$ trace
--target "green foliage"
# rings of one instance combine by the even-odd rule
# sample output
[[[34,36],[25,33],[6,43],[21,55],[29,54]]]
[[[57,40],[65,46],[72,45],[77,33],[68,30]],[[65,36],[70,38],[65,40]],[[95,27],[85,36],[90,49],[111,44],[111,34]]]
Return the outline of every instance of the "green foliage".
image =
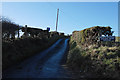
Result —
[[[70,49],[72,49],[76,47],[77,46],[76,42],[72,42],[71,45]]]
[[[54,36],[50,38],[44,38],[42,39],[37,37],[35,38],[30,37],[17,39],[15,40],[8,41],[7,39],[7,41],[3,40],[2,43],[2,55],[3,61],[2,66],[3,64],[3,69],[5,69],[11,66],[24,60],[27,58],[32,56],[46,49],[56,42],[58,39],[63,38],[59,36]]]
[[[107,32],[111,32],[111,28],[109,27],[93,26],[95,27],[91,27],[80,31],[75,31],[73,32],[73,36],[76,36],[72,38],[75,40],[79,45],[79,43],[84,45],[85,44],[89,44],[87,43],[92,44],[98,43],[97,42],[98,38],[100,34],[106,35],[104,34],[109,35],[111,34]]]
[[[90,29],[85,29],[85,36],[88,37],[89,35],[88,36],[89,30]]]
[[[69,49],[68,57],[67,62],[68,66],[72,67],[73,69],[77,69],[77,71],[80,70],[82,72],[90,73],[92,74],[96,74],[96,78],[98,75],[98,77],[105,78],[105,77],[112,78],[119,78],[120,60],[120,45],[119,47],[118,43],[116,47],[116,43],[110,42],[105,42],[107,43],[102,43],[100,44],[105,44],[106,46],[101,45],[101,46],[96,45],[94,44],[95,45],[90,45],[86,47],[81,46],[83,45],[78,45],[78,43],[76,43],[75,47]],[[76,42],[76,40],[72,39],[72,42],[70,38],[70,47],[74,45],[74,42]],[[83,30],[81,33],[83,34]]]

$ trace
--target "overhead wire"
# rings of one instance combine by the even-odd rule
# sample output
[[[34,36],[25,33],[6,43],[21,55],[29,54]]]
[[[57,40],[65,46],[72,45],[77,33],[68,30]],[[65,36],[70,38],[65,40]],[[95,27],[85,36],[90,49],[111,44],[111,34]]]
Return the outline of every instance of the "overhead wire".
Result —
[[[59,12],[64,14],[65,16],[64,17],[66,17],[66,19],[70,20],[70,19],[74,19],[75,17],[71,15],[70,16],[64,12],[64,13],[62,8],[59,9]],[[51,7],[55,9],[58,9],[59,7],[56,6],[52,4],[48,3]],[[74,23],[74,25],[77,25]],[[69,19],[69,18],[71,18]],[[74,20],[73,21],[74,22]]]
[[[70,16],[66,14],[65,12],[63,12],[62,8],[58,10],[63,13],[65,16],[64,17],[66,17],[69,20],[68,18],[70,18],[70,19],[74,19],[75,17],[71,15]],[[53,4],[48,3],[52,8],[57,9],[58,7]],[[120,32],[118,30],[114,30],[115,32]],[[74,23],[75,27],[77,27],[78,25],[77,25]],[[73,21],[74,22],[74,20]],[[67,17],[66,16],[67,16]]]

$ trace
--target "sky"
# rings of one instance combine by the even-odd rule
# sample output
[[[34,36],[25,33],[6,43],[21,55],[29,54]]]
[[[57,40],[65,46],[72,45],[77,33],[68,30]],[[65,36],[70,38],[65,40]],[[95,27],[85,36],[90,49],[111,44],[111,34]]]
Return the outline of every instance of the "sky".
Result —
[[[78,30],[76,31],[82,30],[86,28],[92,27],[95,26],[108,26],[112,27],[112,30],[115,31],[114,34],[116,36],[118,36],[118,3],[116,2],[3,2],[2,5],[2,16],[6,16],[7,17],[17,24],[24,26],[25,25],[29,25],[27,26],[38,28],[45,29],[49,26],[51,31],[55,31],[57,11],[58,7],[59,9],[58,27],[58,32],[63,32],[66,34],[71,34],[73,31]]]

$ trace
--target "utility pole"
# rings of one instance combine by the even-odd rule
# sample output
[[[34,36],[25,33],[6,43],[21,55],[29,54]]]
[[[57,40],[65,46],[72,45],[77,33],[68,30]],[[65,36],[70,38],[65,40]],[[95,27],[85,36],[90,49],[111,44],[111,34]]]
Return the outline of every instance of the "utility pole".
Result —
[[[56,33],[57,31],[58,21],[59,9],[58,7],[57,11],[57,15],[56,26]]]

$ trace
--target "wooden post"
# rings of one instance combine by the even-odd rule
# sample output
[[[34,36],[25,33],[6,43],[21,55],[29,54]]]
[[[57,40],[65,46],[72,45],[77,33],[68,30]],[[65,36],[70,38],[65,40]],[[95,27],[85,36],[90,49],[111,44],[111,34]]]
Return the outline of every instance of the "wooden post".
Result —
[[[57,32],[58,20],[59,8],[57,10],[57,15],[56,26],[56,32]]]
[[[27,37],[27,25],[25,25],[25,37]]]
[[[19,25],[18,27],[18,39],[19,37]]]

